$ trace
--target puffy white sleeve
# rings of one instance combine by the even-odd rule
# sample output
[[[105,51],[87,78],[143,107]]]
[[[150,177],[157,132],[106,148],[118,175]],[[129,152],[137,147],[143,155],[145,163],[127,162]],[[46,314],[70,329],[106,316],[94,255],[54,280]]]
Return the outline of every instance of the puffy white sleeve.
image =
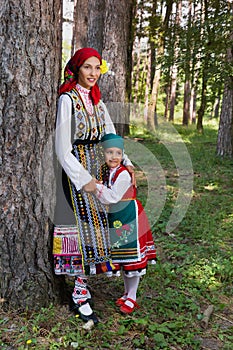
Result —
[[[72,106],[72,102],[69,96],[64,94],[60,96],[58,103],[58,107],[56,124],[55,139],[55,148],[58,159],[61,165],[68,176],[75,186],[77,190],[80,190],[83,186],[91,181],[92,177],[89,173],[76,158],[71,152],[72,151],[71,134],[71,128]]]
[[[101,101],[103,107],[105,112],[105,121],[106,127],[105,132],[106,134],[111,133],[117,134],[115,128],[108,111],[105,104]],[[127,155],[127,154],[124,153],[123,160],[123,164],[126,166],[131,165],[129,166],[133,166],[133,165]]]
[[[129,171],[124,170],[126,171],[121,172],[114,183],[111,188],[108,188],[108,187],[101,184],[96,184],[97,188],[96,195],[100,202],[104,204],[111,204],[119,202],[125,193],[131,185],[131,178],[128,172]]]

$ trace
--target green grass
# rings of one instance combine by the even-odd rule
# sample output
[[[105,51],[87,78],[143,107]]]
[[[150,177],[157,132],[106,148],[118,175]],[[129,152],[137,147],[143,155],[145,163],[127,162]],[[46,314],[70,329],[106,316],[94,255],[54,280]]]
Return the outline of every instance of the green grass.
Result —
[[[233,341],[233,202],[233,160],[216,158],[217,126],[213,124],[205,125],[205,131],[203,135],[198,134],[193,126],[187,128],[177,125],[175,127],[186,146],[192,162],[193,180],[192,199],[183,219],[173,232],[166,232],[166,225],[173,210],[179,189],[179,179],[175,162],[169,151],[161,140],[161,133],[154,136],[147,134],[143,136],[141,129],[134,125],[131,138],[140,138],[138,142],[155,155],[166,177],[166,202],[157,221],[153,220],[148,209],[148,215],[153,225],[153,231],[158,253],[158,263],[154,266],[149,266],[147,275],[142,278],[138,292],[138,302],[142,307],[130,316],[124,316],[119,313],[114,303],[124,290],[121,278],[111,279],[99,277],[90,280],[95,304],[94,308],[102,322],[90,332],[84,331],[82,321],[69,312],[67,305],[52,305],[46,309],[42,309],[40,313],[26,312],[20,315],[16,312],[1,313],[1,338],[0,345],[2,349],[113,349],[118,350],[127,349],[164,349],[168,350],[211,349],[231,350]],[[146,174],[137,166],[138,197],[145,204],[148,193]],[[203,314],[209,305],[215,306],[206,329],[202,327]],[[172,136],[171,145],[175,147],[175,141]]]

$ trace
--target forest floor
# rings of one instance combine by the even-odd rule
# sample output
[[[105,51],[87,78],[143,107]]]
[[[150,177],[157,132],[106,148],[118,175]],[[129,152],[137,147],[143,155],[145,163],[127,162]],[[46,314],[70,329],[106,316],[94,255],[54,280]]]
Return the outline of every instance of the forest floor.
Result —
[[[144,205],[151,223],[157,248],[158,261],[156,265],[150,265],[146,274],[141,280],[138,293],[138,301],[140,308],[131,315],[123,316],[115,305],[115,300],[123,293],[123,283],[121,278],[98,277],[89,279],[94,303],[94,309],[101,322],[90,331],[83,329],[83,322],[69,311],[68,302],[61,305],[52,305],[37,312],[7,312],[0,309],[0,321],[1,331],[0,346],[2,350],[25,349],[51,350],[56,349],[72,349],[157,350],[161,349],[174,350],[233,350],[233,344],[233,184],[232,159],[221,159],[216,156],[217,127],[213,124],[205,125],[205,132],[202,136],[192,127],[185,128],[175,126],[182,140],[173,135],[157,135],[152,137],[144,130],[136,128],[129,139],[135,149],[140,148],[139,153],[143,150],[143,158],[153,155],[156,166],[165,182],[162,187],[167,191],[161,193],[162,210],[157,219],[154,210],[159,206],[147,205],[151,195],[150,181],[145,167],[140,167],[140,162],[136,165],[137,173],[138,196]],[[167,223],[171,221],[173,209],[177,206],[181,208],[181,219],[179,210],[175,216],[179,222],[171,233],[167,228]],[[192,181],[193,176],[192,200],[189,204],[189,196],[184,190]],[[187,147],[187,153],[180,156],[176,151]],[[185,175],[180,167],[182,159],[185,159]],[[67,288],[71,292],[71,281],[67,279]],[[182,184],[180,175],[187,178]],[[189,154],[191,158],[191,170],[188,158]],[[205,317],[206,311],[210,311],[209,317]]]

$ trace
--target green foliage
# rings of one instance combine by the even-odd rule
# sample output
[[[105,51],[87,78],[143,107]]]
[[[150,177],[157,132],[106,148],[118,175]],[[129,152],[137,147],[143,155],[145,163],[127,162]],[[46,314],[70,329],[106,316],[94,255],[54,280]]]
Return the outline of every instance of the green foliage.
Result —
[[[141,60],[139,70],[137,64],[137,58],[134,61],[132,85],[131,102],[136,101],[139,103],[145,103],[146,79],[148,74],[148,70],[152,67],[151,75],[152,79],[157,69],[161,66],[160,88],[158,92],[158,98],[165,94],[169,99],[172,70],[175,63],[177,71],[176,111],[183,111],[184,84],[186,79],[189,79],[190,87],[194,89],[196,93],[197,111],[201,98],[202,82],[203,78],[207,83],[205,117],[212,117],[217,99],[221,101],[225,79],[232,75],[232,62],[228,62],[226,58],[227,52],[232,46],[231,34],[232,26],[232,11],[227,1],[206,1],[205,6],[200,4],[200,2],[191,2],[192,9],[189,13],[189,6],[188,1],[181,2],[182,10],[178,21],[174,13],[165,18],[166,11],[169,7],[170,1],[163,2],[162,5],[158,2],[150,1],[137,1],[139,7],[137,19],[137,28],[135,34],[137,41],[141,40],[142,46],[140,54]],[[143,68],[150,48],[153,54],[152,57],[151,67]],[[157,112],[162,110],[157,102]],[[152,80],[148,90],[152,91]],[[164,100],[163,105],[162,113],[164,113]]]

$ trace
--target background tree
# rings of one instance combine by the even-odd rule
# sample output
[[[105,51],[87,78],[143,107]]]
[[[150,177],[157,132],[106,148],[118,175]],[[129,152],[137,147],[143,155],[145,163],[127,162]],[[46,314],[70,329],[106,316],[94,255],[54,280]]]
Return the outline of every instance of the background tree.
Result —
[[[184,40],[185,48],[182,49],[185,51],[184,68],[184,87],[183,108],[183,115],[182,124],[184,125],[188,125],[190,119],[191,109],[191,64],[192,62],[191,57],[193,53],[192,42],[191,38],[192,36],[191,30],[192,10],[192,0],[189,0],[188,5],[188,17],[186,26],[185,31],[185,38]]]
[[[164,56],[165,44],[165,40],[169,24],[169,20],[172,12],[173,0],[166,0],[165,15],[162,21],[158,31],[154,31],[154,29],[151,25],[152,34],[151,32],[152,37],[156,42],[156,66],[155,71],[153,74],[154,77],[148,109],[147,126],[149,130],[153,131],[157,122],[155,119],[156,115],[156,107],[159,88],[160,80],[161,76],[162,62]],[[158,7],[158,2],[155,0],[153,3],[152,9],[156,11]],[[153,16],[155,16],[155,21],[158,16],[156,12],[153,13],[151,18],[152,22],[154,21]],[[161,8],[164,6],[161,4]]]
[[[170,112],[169,117],[169,121],[174,121],[174,116],[176,100],[177,81],[178,77],[178,67],[177,63],[179,52],[179,37],[180,23],[182,11],[182,1],[178,0],[176,4],[175,24],[174,25],[172,40],[173,53],[172,54],[172,64],[170,68],[170,90],[169,88],[170,94],[170,106],[169,110]]]
[[[232,73],[233,55],[233,36],[232,25],[231,27],[232,22],[230,21],[229,25],[231,32],[229,36],[229,41],[230,45],[227,49],[227,67],[226,74],[224,91],[223,96],[222,106],[219,124],[218,136],[217,147],[217,154],[220,156],[228,156],[233,157],[233,77]],[[233,15],[233,3],[229,0],[228,2],[229,8],[229,12]]]
[[[1,195],[2,201],[0,247],[1,262],[0,266],[1,284],[1,296],[4,300],[6,305],[13,307],[40,307],[47,304],[58,295],[58,289],[53,276],[51,261],[51,222],[45,209],[45,199],[40,189],[39,178],[45,147],[54,129],[56,109],[57,89],[60,76],[61,54],[61,8],[59,0],[37,1],[30,2],[23,0],[14,2],[6,0],[1,7],[1,31],[0,52],[1,78],[0,83],[1,89],[0,112],[1,128],[0,133],[1,147],[0,151],[1,163]],[[55,175],[51,172],[47,172],[48,177]],[[52,189],[48,188],[47,197]],[[45,178],[46,183],[50,178]],[[51,164],[47,163],[51,170]]]
[[[74,24],[73,39],[72,54],[78,49],[84,47],[94,47],[97,51],[102,52],[103,44],[104,21],[104,17],[106,2],[105,0],[77,0],[74,9]]]
[[[118,133],[122,135],[128,132],[128,118],[129,112],[127,103],[129,99],[129,95],[131,91],[131,71],[132,31],[132,23],[135,10],[135,4],[133,0],[127,1],[115,2],[108,0],[88,0],[82,1],[78,0],[75,9],[74,41],[73,51],[84,46],[88,46],[93,47],[98,50],[111,66],[110,68],[114,71],[114,75],[108,75],[101,77],[100,84],[102,94],[102,98],[106,103]]]
[[[89,0],[85,0],[81,1],[80,0],[76,0],[74,4],[74,12],[73,16],[74,20],[73,25],[72,48],[71,56],[72,55],[73,55],[75,51],[79,48],[81,48],[87,46],[88,28],[88,19],[89,5],[88,7]],[[79,30],[78,32],[77,28],[78,26]]]
[[[132,63],[131,58],[133,38],[132,24],[135,8],[134,0],[126,0],[119,2],[114,2],[110,0],[106,0],[104,25],[103,44],[102,56],[111,64],[110,68],[114,71],[114,75],[104,75],[100,83],[103,98],[106,103],[115,125],[117,132],[123,135],[129,131],[129,112],[128,105],[131,88],[131,77]]]

